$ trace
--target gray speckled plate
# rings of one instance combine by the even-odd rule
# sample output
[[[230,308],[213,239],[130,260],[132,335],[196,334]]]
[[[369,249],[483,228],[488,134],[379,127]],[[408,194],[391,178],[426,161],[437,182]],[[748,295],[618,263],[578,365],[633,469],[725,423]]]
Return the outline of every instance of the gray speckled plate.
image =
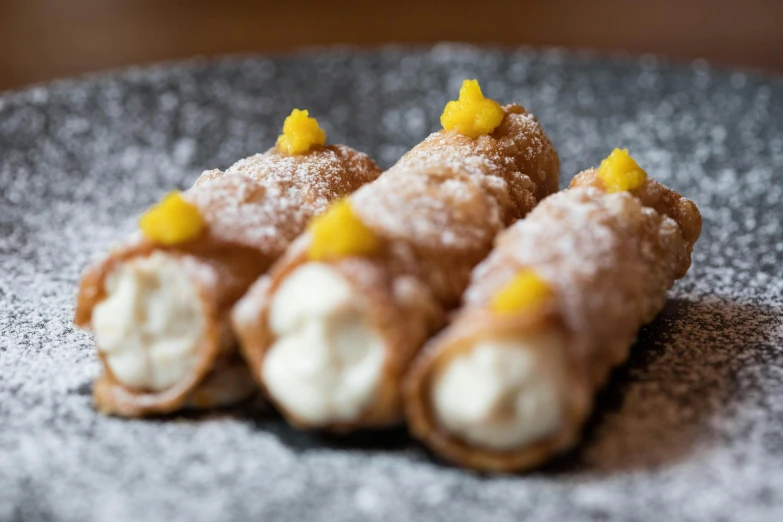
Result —
[[[655,59],[617,60],[526,50],[512,52],[445,46],[425,50],[333,51],[275,59],[251,57],[158,66],[62,82],[0,97],[0,520],[126,521],[305,520],[505,521],[660,520],[782,520],[783,511],[783,81],[710,68],[703,63],[674,67]],[[478,77],[490,97],[522,103],[538,115],[561,153],[563,183],[584,166],[594,165],[615,146],[628,147],[650,174],[696,200],[706,221],[689,276],[675,286],[663,315],[641,333],[631,359],[601,395],[581,447],[546,468],[525,476],[485,477],[442,465],[400,431],[339,439],[295,432],[274,415],[247,406],[230,411],[141,422],[101,417],[91,409],[90,384],[99,369],[89,337],[71,325],[75,284],[87,261],[134,228],[136,215],[171,187],[187,187],[202,169],[229,166],[234,160],[271,147],[285,114],[294,106],[308,108],[323,123],[332,142],[343,142],[370,153],[386,167],[437,126],[439,112],[465,77]]]

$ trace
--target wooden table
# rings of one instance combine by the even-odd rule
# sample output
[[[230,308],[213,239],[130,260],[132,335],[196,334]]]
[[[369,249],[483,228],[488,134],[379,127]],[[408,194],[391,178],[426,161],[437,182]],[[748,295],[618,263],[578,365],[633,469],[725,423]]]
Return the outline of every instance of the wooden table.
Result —
[[[267,2],[244,0],[217,1],[129,0],[0,0],[0,90],[92,70],[193,56],[241,52],[279,52],[310,45],[345,43],[367,46],[390,42],[426,43],[446,40],[509,45],[555,45],[573,48],[589,47],[602,51],[622,49],[634,54],[659,53],[678,59],[704,58],[719,63],[783,72],[783,2],[772,0],[594,0],[553,0],[545,1],[481,0],[475,3],[461,0],[335,1],[299,1]]]

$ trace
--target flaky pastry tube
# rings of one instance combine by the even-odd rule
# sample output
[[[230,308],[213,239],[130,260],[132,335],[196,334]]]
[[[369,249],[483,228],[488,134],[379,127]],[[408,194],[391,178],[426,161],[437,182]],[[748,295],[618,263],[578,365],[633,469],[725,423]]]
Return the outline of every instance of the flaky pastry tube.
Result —
[[[701,217],[694,203],[651,179],[633,191],[608,194],[593,168],[578,175],[569,189],[546,199],[524,219],[499,235],[492,253],[474,271],[461,308],[451,325],[428,343],[404,380],[406,415],[412,434],[443,458],[466,468],[496,472],[512,472],[532,468],[574,445],[592,408],[594,396],[614,367],[626,360],[639,328],[653,319],[665,304],[667,290],[689,270],[693,245],[700,234]],[[523,297],[513,292],[535,294],[533,301],[505,311],[501,299],[513,301]]]
[[[395,424],[403,420],[400,380],[424,341],[445,323],[447,312],[458,304],[472,268],[489,252],[495,234],[532,209],[540,199],[557,190],[559,162],[556,152],[537,120],[520,105],[503,106],[503,120],[491,134],[472,138],[445,129],[432,134],[375,181],[348,198],[351,210],[378,243],[373,253],[313,261],[308,252],[314,239],[311,231],[300,237],[264,279],[255,285],[234,308],[233,319],[243,353],[256,379],[286,418],[297,427],[344,431]]]
[[[305,154],[287,155],[276,148],[239,161],[226,171],[206,171],[182,197],[197,208],[205,224],[205,232],[185,243],[165,246],[138,235],[89,267],[78,289],[75,324],[93,331],[104,372],[94,384],[94,402],[101,412],[131,417],[168,413],[184,407],[213,407],[233,403],[257,391],[238,352],[228,317],[232,306],[254,281],[270,267],[313,216],[325,209],[329,203],[350,193],[380,175],[380,169],[369,157],[345,146],[317,146]]]

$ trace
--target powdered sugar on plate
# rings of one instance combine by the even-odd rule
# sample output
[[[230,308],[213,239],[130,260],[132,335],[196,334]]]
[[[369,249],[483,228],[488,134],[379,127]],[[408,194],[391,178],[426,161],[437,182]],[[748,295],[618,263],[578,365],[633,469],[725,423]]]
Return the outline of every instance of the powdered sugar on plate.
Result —
[[[783,226],[783,81],[746,74],[741,82],[702,63],[672,67],[660,59],[608,60],[553,51],[496,51],[440,45],[430,50],[329,51],[273,60],[250,57],[159,66],[54,84],[0,97],[0,520],[124,521],[269,520],[482,520],[513,521],[780,520],[783,509]],[[71,326],[76,281],[89,259],[134,229],[137,215],[171,188],[188,188],[203,168],[223,167],[270,147],[291,107],[308,108],[328,132],[330,141],[371,153],[386,168],[438,126],[438,115],[464,78],[479,78],[488,97],[520,103],[535,113],[560,152],[562,183],[584,168],[597,165],[615,146],[626,147],[650,175],[696,201],[705,222],[688,277],[676,284],[661,316],[641,332],[628,365],[619,369],[601,397],[582,446],[549,467],[529,475],[491,478],[463,472],[435,461],[401,431],[340,440],[293,431],[275,416],[252,408],[162,420],[132,421],[100,417],[91,406],[90,383],[99,371],[91,339]]]

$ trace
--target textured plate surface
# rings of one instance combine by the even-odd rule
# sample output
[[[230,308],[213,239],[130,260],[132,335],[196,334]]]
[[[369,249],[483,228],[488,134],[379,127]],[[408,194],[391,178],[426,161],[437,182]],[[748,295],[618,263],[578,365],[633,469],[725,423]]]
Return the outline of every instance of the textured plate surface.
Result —
[[[522,50],[511,52],[442,46],[425,50],[388,49],[363,53],[340,50],[270,60],[256,57],[167,65],[62,82],[0,97],[0,520],[127,521],[273,520],[542,521],[621,520],[782,520],[783,512],[783,81],[695,65],[672,66],[650,57],[635,61]],[[650,174],[696,200],[706,221],[689,276],[675,286],[663,315],[641,332],[629,364],[618,371],[600,398],[581,447],[542,470],[525,476],[485,477],[442,465],[400,431],[340,439],[293,432],[276,416],[247,406],[224,412],[139,422],[98,416],[91,407],[91,382],[99,370],[90,337],[72,326],[73,297],[80,272],[90,260],[133,229],[139,212],[173,187],[186,188],[203,169],[228,166],[235,160],[271,147],[283,119],[292,107],[308,108],[321,121],[333,143],[343,142],[372,154],[385,168],[437,126],[440,110],[466,77],[479,77],[488,97],[521,103],[537,114],[560,151],[564,183],[585,166],[595,165],[615,146],[628,147]]]

